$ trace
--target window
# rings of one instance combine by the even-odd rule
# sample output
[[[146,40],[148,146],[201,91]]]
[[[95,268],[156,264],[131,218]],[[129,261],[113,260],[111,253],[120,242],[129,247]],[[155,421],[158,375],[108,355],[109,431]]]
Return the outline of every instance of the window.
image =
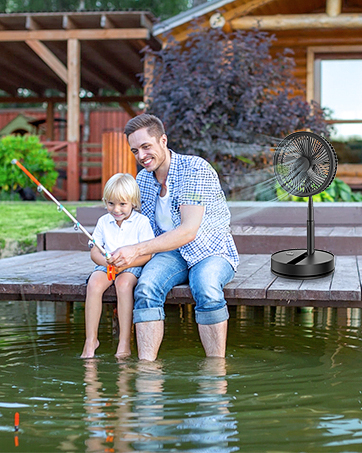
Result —
[[[330,138],[337,152],[340,163],[362,163],[362,49],[356,48],[353,52],[353,48],[344,49],[332,48],[325,50],[321,48],[315,48],[313,54],[313,83],[312,90],[309,82],[309,97],[317,101],[321,106],[330,109],[330,122],[333,126],[333,131]]]

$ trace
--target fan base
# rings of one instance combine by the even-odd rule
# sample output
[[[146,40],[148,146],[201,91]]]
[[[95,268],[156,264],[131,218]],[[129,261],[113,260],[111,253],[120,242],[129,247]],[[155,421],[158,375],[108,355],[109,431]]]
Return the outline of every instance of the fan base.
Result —
[[[277,252],[271,256],[271,271],[276,275],[283,278],[300,279],[310,279],[323,277],[334,271],[335,264],[334,261],[334,255],[326,251],[316,250],[309,256],[306,249],[291,249]]]

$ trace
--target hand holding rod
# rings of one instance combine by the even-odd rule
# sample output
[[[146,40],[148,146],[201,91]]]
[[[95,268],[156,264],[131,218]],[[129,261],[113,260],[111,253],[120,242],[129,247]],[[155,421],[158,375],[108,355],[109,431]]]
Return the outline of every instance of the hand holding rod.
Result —
[[[38,191],[43,191],[58,207],[59,211],[62,211],[73,221],[75,228],[79,228],[90,240],[100,251],[108,260],[111,256],[101,245],[97,243],[93,237],[78,221],[50,192],[16,159],[12,159],[12,163],[18,166],[38,187]],[[108,277],[112,277],[114,280],[114,270],[110,269],[108,273]]]

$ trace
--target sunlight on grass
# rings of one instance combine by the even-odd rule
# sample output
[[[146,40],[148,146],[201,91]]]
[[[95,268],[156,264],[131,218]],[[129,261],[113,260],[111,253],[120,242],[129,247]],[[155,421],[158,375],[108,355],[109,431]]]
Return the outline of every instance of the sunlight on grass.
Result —
[[[36,234],[56,228],[73,225],[72,221],[62,212],[58,212],[57,207],[54,203],[49,201],[23,202],[0,201],[0,243],[3,247],[6,241],[18,241],[30,245],[36,245]],[[64,207],[74,216],[76,216],[76,209],[78,206],[93,205],[96,203],[85,203],[79,202],[75,203],[67,202],[63,202]]]

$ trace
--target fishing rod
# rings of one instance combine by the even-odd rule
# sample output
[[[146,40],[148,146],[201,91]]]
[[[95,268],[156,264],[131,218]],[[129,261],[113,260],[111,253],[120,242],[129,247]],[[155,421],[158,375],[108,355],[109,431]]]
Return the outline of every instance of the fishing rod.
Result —
[[[44,192],[57,206],[59,212],[63,212],[71,219],[74,224],[74,229],[76,230],[80,229],[88,238],[92,242],[92,246],[95,245],[105,257],[107,259],[111,258],[111,254],[109,253],[99,244],[96,241],[93,237],[65,207],[34,177],[17,159],[12,159],[11,163],[18,166],[37,186],[37,190],[40,192]],[[115,266],[111,265],[107,265],[107,276],[109,280],[115,280],[116,273],[115,270]]]

